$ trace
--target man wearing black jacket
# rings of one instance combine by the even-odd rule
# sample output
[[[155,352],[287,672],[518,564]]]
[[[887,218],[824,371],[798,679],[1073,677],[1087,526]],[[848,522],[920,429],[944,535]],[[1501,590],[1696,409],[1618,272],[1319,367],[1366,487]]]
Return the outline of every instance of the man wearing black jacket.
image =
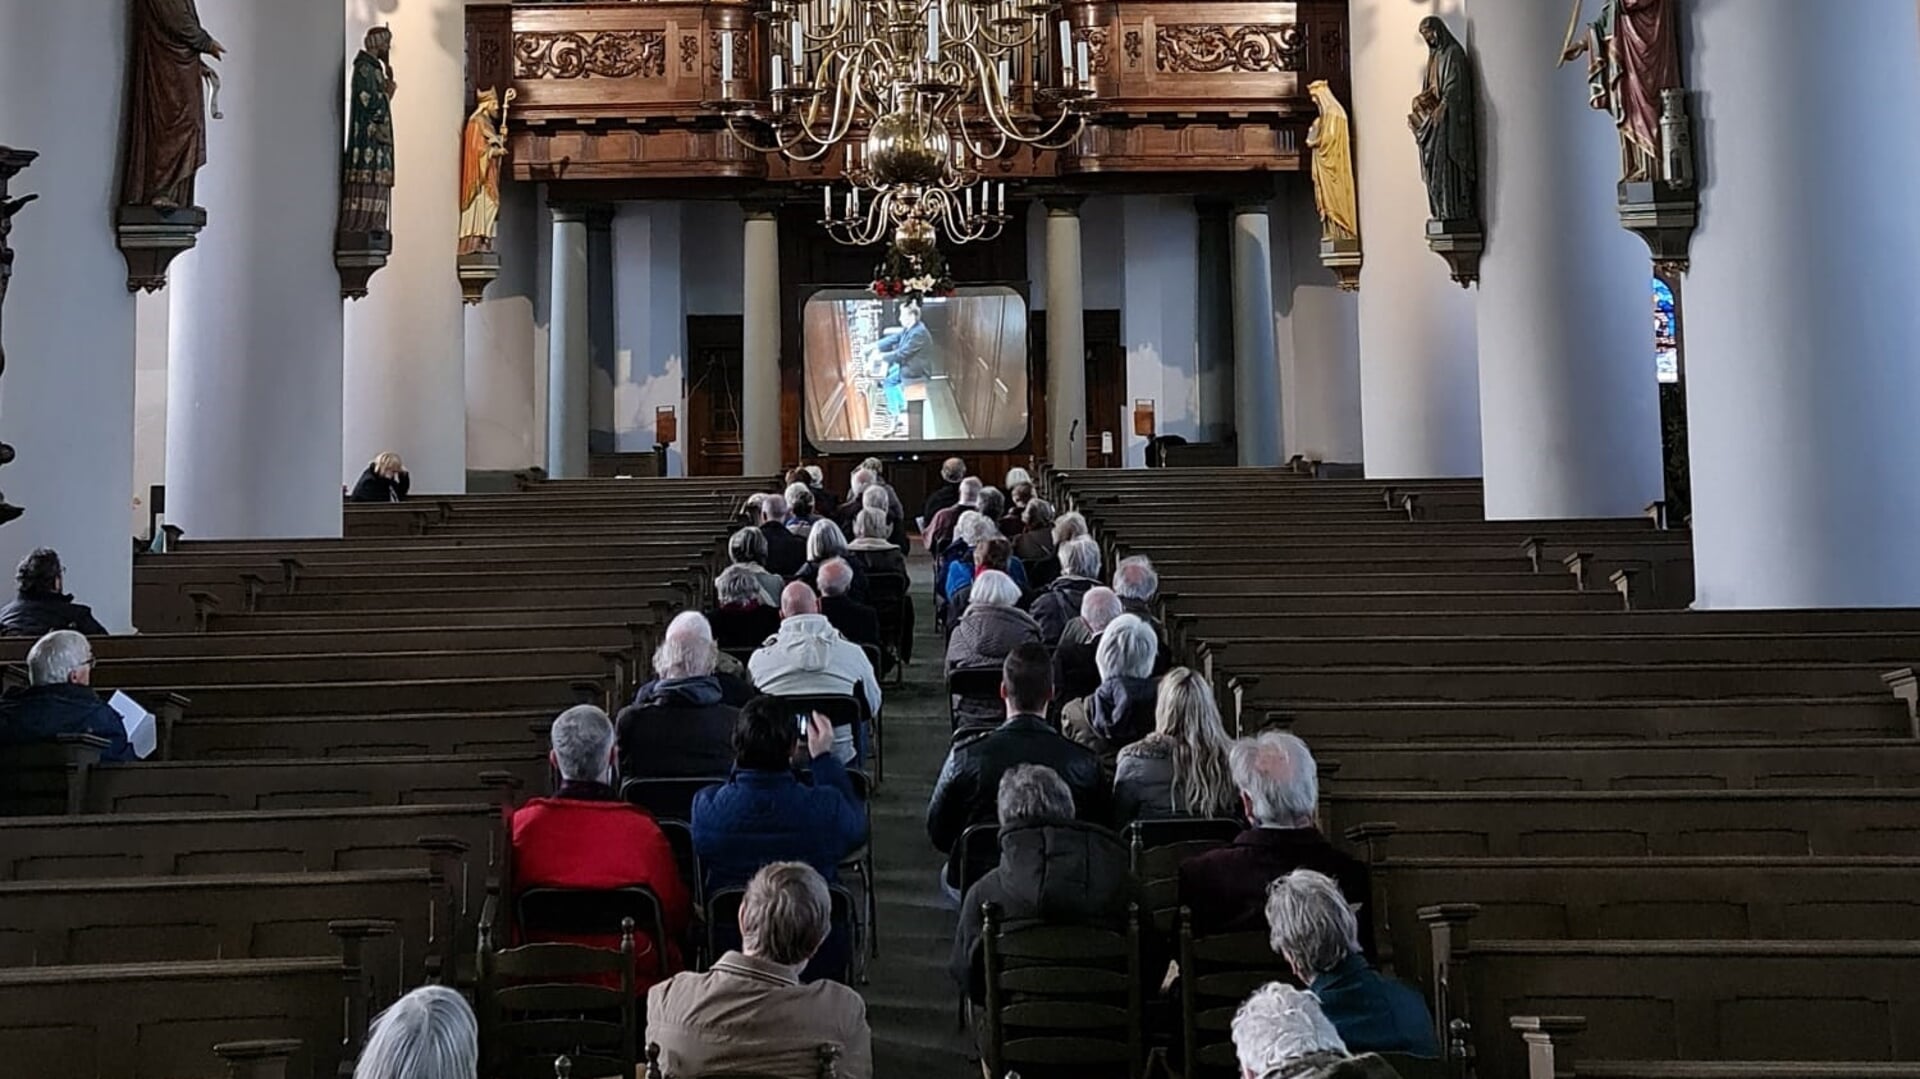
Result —
[[[790,580],[807,561],[806,540],[793,534],[787,527],[789,508],[785,497],[779,493],[766,496],[761,503],[761,518],[760,529],[766,539],[768,549],[764,567],[770,572]]]
[[[960,481],[967,475],[964,460],[957,458],[950,458],[943,462],[940,472],[942,485],[934,490],[924,502],[920,517],[921,526],[925,527],[940,511],[958,503]]]
[[[74,602],[72,597],[64,593],[64,569],[56,551],[40,547],[19,563],[16,572],[18,591],[17,598],[0,609],[0,636],[24,636],[39,637],[53,630],[71,630],[89,636],[105,636],[108,632],[94,617],[89,607]]]

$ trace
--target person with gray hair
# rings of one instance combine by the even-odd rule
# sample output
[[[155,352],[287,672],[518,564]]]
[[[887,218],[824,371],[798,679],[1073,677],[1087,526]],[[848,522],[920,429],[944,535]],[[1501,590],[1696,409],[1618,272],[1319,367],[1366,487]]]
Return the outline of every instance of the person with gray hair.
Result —
[[[514,896],[535,888],[601,889],[645,886],[660,900],[667,940],[637,939],[635,974],[637,986],[642,990],[682,969],[678,946],[692,920],[692,904],[688,883],[682,879],[672,845],[648,811],[623,801],[617,790],[617,746],[615,726],[597,706],[579,705],[562,712],[551,726],[549,759],[560,780],[553,796],[531,799],[514,811],[510,823]],[[585,940],[570,934],[566,940],[619,949],[618,933]],[[528,942],[554,938],[528,936]]]
[[[1117,834],[1102,826],[1077,820],[1072,790],[1054,769],[1036,764],[1016,764],[1002,774],[997,790],[1000,860],[966,890],[948,970],[977,1003],[984,998],[981,944],[984,905],[996,904],[1008,929],[1047,925],[1125,928],[1129,904],[1138,898],[1125,845]]]
[[[1007,574],[991,569],[982,571],[969,585],[966,607],[948,635],[945,670],[950,675],[957,670],[1000,666],[1014,650],[1024,643],[1041,643],[1040,627],[1030,615],[1018,607],[1021,591]],[[1000,701],[964,698],[957,702],[955,716],[962,725],[995,724],[1001,717]]]
[[[785,582],[783,578],[765,568],[764,563],[768,556],[768,547],[765,534],[756,528],[746,527],[739,530],[730,537],[728,547],[731,565],[743,567],[751,572],[762,588],[765,603],[770,606],[777,602],[777,597]],[[716,578],[716,588],[720,581]]]
[[[719,649],[705,618],[697,612],[681,612],[669,626],[653,656],[655,679],[641,688],[634,701],[615,718],[620,779],[723,777],[734,760],[731,739],[739,708],[753,692],[744,682],[718,674]]]
[[[1063,706],[1063,731],[1110,762],[1120,750],[1154,730],[1158,683],[1153,676],[1159,643],[1150,625],[1133,614],[1124,614],[1113,620],[1100,635],[1094,657],[1101,681],[1092,694]]]
[[[706,620],[719,648],[741,652],[757,648],[778,630],[780,618],[775,599],[786,585],[782,581],[772,596],[767,595],[761,576],[744,565],[733,565],[724,570],[716,580],[716,605],[706,613]]]
[[[1358,940],[1369,961],[1375,955],[1369,870],[1365,864],[1333,846],[1316,825],[1318,794],[1317,764],[1305,743],[1291,733],[1268,731],[1233,743],[1228,761],[1242,802],[1242,818],[1251,823],[1228,846],[1189,858],[1180,866],[1179,891],[1181,902],[1189,908],[1195,936],[1265,929],[1268,883],[1301,867],[1321,873],[1337,882],[1343,895],[1358,911]]]
[[[659,1046],[661,1069],[672,1075],[750,1074],[778,1079],[814,1079],[819,1070],[818,1048],[826,1044],[839,1050],[836,1066],[840,1079],[871,1079],[873,1071],[870,1029],[863,1000],[855,990],[831,980],[801,984],[800,973],[829,936],[830,893],[822,876],[803,862],[774,862],[757,871],[745,889],[738,915],[742,946],[721,955],[705,973],[683,973],[651,990],[647,1001],[645,1042]]]
[[[1277,981],[1256,990],[1237,1010],[1230,1028],[1242,1079],[1398,1079],[1398,1074],[1386,1060],[1374,1054],[1354,1056],[1312,994]]]
[[[1333,879],[1309,869],[1298,869],[1272,882],[1265,907],[1272,947],[1317,1000],[1347,1046],[1358,1052],[1400,1053],[1437,1059],[1439,1050],[1430,1013],[1420,993],[1397,980],[1387,978],[1372,969],[1359,949],[1357,917]]]
[[[789,483],[783,494],[789,508],[789,516],[786,522],[787,529],[796,536],[805,539],[808,535],[814,523],[818,520],[816,496],[812,488],[804,482]]]
[[[768,494],[761,503],[761,521],[759,528],[766,541],[767,551],[763,563],[766,570],[785,579],[798,572],[806,560],[806,543],[804,539],[793,534],[787,526],[791,510],[784,494]]]
[[[846,638],[864,649],[870,647],[880,652],[881,656],[878,673],[883,676],[888,672],[886,652],[881,647],[881,628],[878,613],[873,607],[854,598],[849,594],[856,578],[850,554],[846,557],[836,557],[823,562],[817,574],[820,613]]]
[[[927,521],[924,531],[928,550],[936,554],[944,551],[953,541],[955,528],[962,513],[978,508],[980,494],[985,485],[978,476],[967,476],[957,484],[957,501],[941,510]]]
[[[1096,585],[1084,591],[1077,616],[1069,621],[1053,651],[1053,670],[1055,698],[1061,705],[1087,697],[1096,691],[1102,681],[1097,664],[1099,641],[1107,626],[1122,613],[1120,599],[1105,585]]]
[[[1020,528],[1013,541],[1015,555],[1030,564],[1043,562],[1055,557],[1057,546],[1053,534],[1056,512],[1052,504],[1044,499],[1035,497],[1026,503],[1020,515]]]
[[[1123,612],[1137,616],[1151,628],[1158,643],[1157,653],[1152,672],[1156,677],[1171,669],[1173,656],[1166,631],[1154,612],[1153,604],[1158,592],[1159,580],[1150,560],[1145,555],[1134,555],[1120,560],[1112,576],[1112,590],[1118,598]],[[1069,623],[1061,637],[1062,643],[1076,643],[1091,636],[1095,631],[1083,623]]]
[[[1071,539],[1083,536],[1091,536],[1091,532],[1083,515],[1076,511],[1068,511],[1055,516],[1052,533],[1056,548]]]
[[[89,640],[74,630],[54,630],[41,637],[27,653],[29,687],[0,696],[0,746],[54,743],[63,734],[92,734],[108,741],[101,760],[118,762],[139,760],[120,715],[91,688],[93,656]]]
[[[841,559],[852,572],[852,579],[846,594],[862,602],[866,601],[868,590],[864,569],[854,564],[850,557],[851,549],[844,533],[835,522],[823,518],[815,523],[808,534],[807,545],[808,561],[795,576],[795,580],[806,583],[819,591],[818,574],[821,567],[830,560]]]
[[[1068,625],[1080,612],[1082,604],[1089,591],[1100,585],[1101,553],[1097,543],[1088,537],[1075,537],[1058,548],[1059,575],[1034,597],[1028,608],[1042,628],[1043,638],[1050,646],[1059,642]],[[1113,605],[1117,614],[1119,601],[1115,596]]]
[[[469,1004],[456,990],[431,984],[412,990],[381,1013],[371,1022],[368,1037],[353,1071],[353,1079],[477,1079],[479,1066],[478,1022]]]

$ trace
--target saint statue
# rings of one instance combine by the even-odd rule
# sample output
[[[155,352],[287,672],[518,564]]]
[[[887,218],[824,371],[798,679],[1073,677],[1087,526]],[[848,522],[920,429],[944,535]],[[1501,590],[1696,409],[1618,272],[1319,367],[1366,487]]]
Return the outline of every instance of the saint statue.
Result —
[[[507,151],[505,134],[507,110],[516,98],[516,91],[508,88],[503,101],[494,88],[480,90],[477,106],[466,122],[463,138],[460,195],[461,216],[459,255],[491,253],[496,235],[500,202],[500,168]]]
[[[213,116],[218,119],[218,77],[203,57],[220,58],[225,50],[202,26],[194,0],[133,0],[134,11],[127,144],[122,190],[122,205],[172,211],[194,206],[194,175],[206,162],[207,91],[213,90]]]
[[[1473,77],[1467,52],[1439,17],[1429,15],[1420,22],[1419,31],[1431,50],[1421,93],[1413,101],[1409,124],[1418,141],[1424,180],[1429,194],[1430,216],[1437,221],[1477,221],[1479,217],[1477,138]]]
[[[11,199],[4,198],[4,181],[0,179],[0,309],[4,308],[16,256],[9,243],[12,226],[12,218],[25,206],[39,197],[31,194]],[[0,372],[4,372],[5,364],[4,340],[0,340]]]
[[[390,61],[392,36],[388,27],[375,27],[366,32],[363,49],[355,57],[352,67],[347,141],[343,156],[342,201],[339,230],[344,233],[371,233],[388,231],[392,188],[395,181],[395,149],[391,105],[396,86]]]
[[[1675,7],[1671,0],[1604,0],[1598,19],[1591,24],[1584,39],[1572,40],[1584,2],[1576,0],[1573,23],[1560,61],[1565,64],[1584,54],[1589,58],[1590,105],[1613,116],[1622,145],[1622,181],[1630,183],[1675,179],[1664,174],[1661,129],[1665,92],[1682,88]]]
[[[1319,116],[1309,129],[1306,142],[1312,153],[1312,173],[1317,209],[1323,224],[1323,240],[1358,240],[1359,229],[1349,114],[1324,79],[1310,83],[1309,92],[1319,111]]]

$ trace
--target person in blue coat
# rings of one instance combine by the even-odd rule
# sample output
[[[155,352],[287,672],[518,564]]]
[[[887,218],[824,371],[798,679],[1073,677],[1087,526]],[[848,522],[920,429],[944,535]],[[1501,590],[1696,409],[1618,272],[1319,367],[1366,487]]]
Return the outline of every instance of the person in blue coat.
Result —
[[[28,653],[29,686],[0,697],[0,747],[53,742],[62,734],[87,734],[102,737],[108,744],[101,754],[102,761],[123,762],[140,759],[127,738],[126,727],[119,714],[90,687],[93,655],[87,637],[70,630],[56,630],[43,636]]]
[[[1271,884],[1267,906],[1271,945],[1315,997],[1352,1053],[1396,1053],[1436,1059],[1440,1055],[1431,1015],[1420,991],[1371,969],[1359,946],[1357,918],[1338,886],[1329,876],[1307,869],[1297,869]]]
[[[889,410],[896,416],[904,415],[906,405],[903,387],[904,378],[910,373],[918,377],[923,371],[922,365],[931,346],[931,335],[922,322],[920,306],[916,301],[902,304],[899,315],[901,328],[881,338],[869,351],[869,360],[879,366],[882,372],[881,385]]]

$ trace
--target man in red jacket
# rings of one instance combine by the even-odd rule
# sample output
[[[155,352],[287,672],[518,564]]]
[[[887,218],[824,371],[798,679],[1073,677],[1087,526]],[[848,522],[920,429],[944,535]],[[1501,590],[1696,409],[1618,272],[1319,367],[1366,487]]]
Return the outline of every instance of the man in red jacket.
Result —
[[[514,813],[511,824],[514,895],[533,888],[602,889],[647,886],[660,899],[668,940],[663,943],[637,938],[636,976],[640,993],[683,968],[677,943],[691,922],[689,889],[680,875],[670,843],[649,813],[620,799],[614,787],[616,748],[614,727],[602,709],[584,704],[562,713],[551,726],[551,759],[563,782],[554,797],[532,799]],[[542,934],[540,938],[619,948],[618,936]]]

